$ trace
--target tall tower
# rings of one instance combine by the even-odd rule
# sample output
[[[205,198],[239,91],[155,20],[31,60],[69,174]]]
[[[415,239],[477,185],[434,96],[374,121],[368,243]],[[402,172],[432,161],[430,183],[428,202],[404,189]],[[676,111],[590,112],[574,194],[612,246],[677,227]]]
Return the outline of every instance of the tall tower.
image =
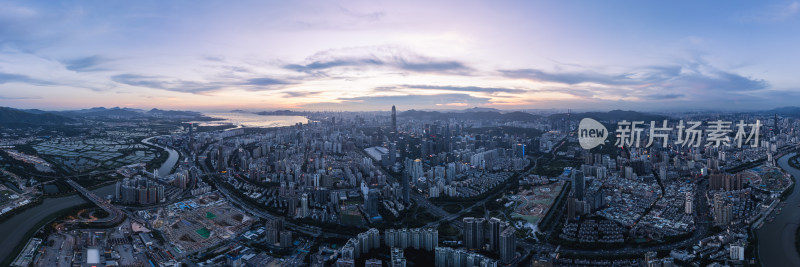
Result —
[[[193,127],[193,123],[190,122],[189,124],[188,131],[188,136],[189,140],[187,149],[191,154],[195,154],[194,147],[194,140]]]
[[[573,170],[572,173],[572,190],[574,197],[581,201],[585,200],[584,199],[585,183],[585,178],[583,172],[579,170]]]
[[[778,128],[778,115],[777,112],[774,116],[774,124],[773,133],[776,135],[780,133],[779,129]]]
[[[224,170],[225,166],[225,158],[223,153],[223,149],[222,142],[220,141],[217,152],[217,170],[220,171]]]
[[[501,259],[501,262],[506,263],[511,263],[515,259],[516,255],[516,244],[514,227],[507,227],[504,231],[500,233],[500,242],[499,246]]]
[[[409,171],[410,170],[406,169],[403,172],[402,181],[401,179],[402,187],[402,194],[403,200],[406,204],[410,203],[410,199],[409,178]]]
[[[392,120],[392,131],[396,133],[398,131],[397,128],[396,111],[396,108],[393,104],[392,109],[392,116],[391,114]]]
[[[308,195],[305,193],[304,192],[301,196],[301,217],[304,218],[309,216],[309,210],[308,199]]]

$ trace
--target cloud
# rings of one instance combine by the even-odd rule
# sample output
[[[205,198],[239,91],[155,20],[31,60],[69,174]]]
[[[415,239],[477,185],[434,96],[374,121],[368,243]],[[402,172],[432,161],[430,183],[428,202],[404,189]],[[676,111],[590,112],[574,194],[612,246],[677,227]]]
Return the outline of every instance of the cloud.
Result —
[[[34,30],[37,26],[35,22],[42,16],[36,10],[23,6],[19,6],[9,2],[4,2],[0,4],[0,44],[9,42],[11,43],[30,40],[35,36],[35,32],[31,32],[30,30]]]
[[[385,64],[384,62],[378,59],[368,58],[349,58],[347,59],[338,59],[327,61],[314,61],[310,63],[304,65],[300,64],[289,64],[284,66],[284,68],[296,71],[303,72],[308,72],[327,69],[336,67],[349,66],[381,66]]]
[[[178,92],[195,93],[200,93],[218,90],[224,87],[220,86],[222,85],[210,83],[201,83],[189,81],[176,80],[161,76],[152,76],[133,74],[121,74],[110,77],[112,80],[116,82],[133,86],[150,88],[153,89],[159,89]]]
[[[249,91],[262,91],[280,89],[279,85],[286,85],[293,84],[290,82],[266,77],[246,79],[243,83],[236,79],[228,79],[224,81],[215,81],[205,82],[187,81],[161,76],[153,76],[133,74],[121,74],[113,76],[111,79],[116,82],[133,86],[179,92],[201,94],[231,88],[241,89]]]
[[[316,5],[316,11],[307,13],[311,16],[299,16],[285,21],[283,26],[288,30],[355,30],[368,29],[379,23],[386,16],[386,12],[382,11],[363,11],[345,7],[339,4],[333,3]],[[366,5],[360,4],[357,9],[365,9]]]
[[[0,73],[0,84],[11,83],[23,83],[35,85],[53,85],[53,83],[46,81],[29,77],[29,76],[24,75],[4,73]]]
[[[645,99],[652,100],[669,100],[676,99],[684,97],[684,94],[677,94],[673,93],[671,94],[653,94],[645,96],[644,97]]]
[[[69,4],[61,4],[51,9],[45,5],[33,4],[28,1],[17,1],[20,3],[14,3],[10,1],[1,1],[0,6],[0,46],[16,49],[27,52],[34,51],[47,47],[53,46],[79,35],[85,34],[106,27],[106,23],[82,24],[83,20],[84,10]]]
[[[795,17],[800,11],[800,2],[795,1],[783,4],[776,4],[746,12],[738,15],[738,20],[747,23],[767,23],[783,21]]]
[[[330,50],[317,53],[306,59],[306,63],[302,64],[287,64],[283,66],[286,69],[318,75],[327,76],[326,70],[347,67],[361,70],[375,68],[391,69],[405,71],[421,73],[432,73],[467,74],[471,69],[461,62],[454,60],[450,60],[438,59],[420,55],[405,49],[389,46],[374,46],[372,47],[366,47]]]
[[[393,105],[401,107],[412,107],[416,109],[440,109],[446,107],[480,106],[490,104],[490,98],[472,96],[468,94],[436,94],[430,95],[412,94],[410,95],[379,95],[352,97],[345,97],[339,98],[333,101],[326,101],[301,104],[299,108],[319,110],[387,110]]]
[[[372,22],[380,20],[381,18],[385,16],[385,13],[381,11],[369,12],[365,13],[357,12],[342,6],[338,6],[341,12],[348,16],[356,19],[363,20],[370,22]]]
[[[520,89],[507,88],[495,87],[487,87],[465,86],[447,86],[425,85],[401,85],[406,88],[419,89],[442,90],[451,91],[474,92],[487,93],[491,94],[500,93],[524,93],[528,90]]]
[[[0,95],[0,100],[19,100],[38,99],[42,99],[42,97],[40,96],[4,96]]]
[[[444,105],[457,104],[459,105],[464,104],[472,106],[487,104],[489,103],[490,98],[478,97],[467,94],[436,94],[432,95],[392,95],[370,96],[366,96],[346,98],[337,98],[342,101],[342,105],[351,106],[361,106],[365,108],[384,108],[393,105],[398,105],[419,107],[428,108]]]
[[[279,85],[284,85],[291,84],[291,83],[286,81],[270,78],[263,77],[261,78],[254,78],[247,80],[248,81],[243,84],[246,85],[266,86]]]
[[[103,68],[99,68],[99,64],[100,65],[110,60],[97,55],[92,56],[63,61],[62,63],[64,64],[66,69],[78,72],[83,72],[98,71],[107,70]]]
[[[633,68],[627,72],[609,74],[586,70],[553,72],[549,72],[537,69],[526,69],[500,70],[501,75],[512,78],[564,84],[569,87],[550,89],[546,91],[562,92],[580,97],[591,98],[601,97],[610,98],[637,98],[647,100],[663,100],[681,98],[698,98],[716,96],[727,93],[736,93],[751,92],[766,89],[771,85],[766,81],[719,69],[699,58],[676,65],[670,64]]]
[[[680,71],[680,67],[667,66],[649,67],[642,73],[605,74],[591,71],[571,72],[548,72],[536,69],[527,69],[499,70],[503,75],[510,78],[519,78],[542,81],[561,83],[570,85],[584,83],[595,83],[607,85],[629,85],[655,81],[669,79],[677,75]]]
[[[287,97],[291,98],[298,97],[304,97],[316,95],[320,94],[323,92],[315,91],[287,91],[289,92],[284,92],[286,98]]]

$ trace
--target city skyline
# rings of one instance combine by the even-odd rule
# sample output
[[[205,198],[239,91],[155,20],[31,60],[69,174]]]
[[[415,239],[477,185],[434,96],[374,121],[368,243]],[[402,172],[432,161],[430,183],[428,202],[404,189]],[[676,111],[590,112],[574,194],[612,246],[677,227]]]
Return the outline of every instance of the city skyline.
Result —
[[[783,1],[766,3],[737,1],[721,5],[685,1],[664,3],[610,2],[552,3],[499,2],[382,3],[351,1],[337,2],[263,2],[241,3],[201,2],[190,5],[178,2],[90,3],[75,1],[44,3],[9,1],[0,6],[0,106],[54,110],[109,107],[209,110],[384,110],[395,103],[401,109],[460,109],[480,107],[508,110],[569,108],[591,110],[630,109],[648,111],[705,109],[712,110],[754,110],[790,106],[800,92],[800,85],[791,72],[792,63],[799,59],[791,44],[797,42],[799,2]]]

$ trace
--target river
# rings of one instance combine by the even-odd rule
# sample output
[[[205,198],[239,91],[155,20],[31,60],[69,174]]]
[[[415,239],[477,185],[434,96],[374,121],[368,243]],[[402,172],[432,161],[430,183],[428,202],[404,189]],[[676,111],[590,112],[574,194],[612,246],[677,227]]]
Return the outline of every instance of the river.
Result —
[[[179,159],[179,155],[180,156],[178,152],[170,148],[153,143],[149,141],[154,137],[148,137],[150,138],[143,139],[142,142],[148,144],[156,146],[166,150],[169,154],[167,160],[162,164],[158,170],[159,176],[163,176],[167,175],[171,173],[172,169]]]
[[[53,198],[45,198],[41,204],[35,207],[26,210],[21,213],[16,215],[0,224],[0,262],[4,261],[7,257],[16,257],[16,255],[10,255],[18,243],[28,241],[23,239],[28,231],[38,223],[49,215],[59,211],[80,205],[87,202],[81,196],[77,195],[72,195],[68,196]],[[179,154],[174,150],[165,147],[159,146],[167,150],[169,154],[168,159],[159,167],[159,174],[168,174],[179,159]],[[104,196],[114,194],[115,189],[113,184],[91,190],[99,196]]]
[[[795,245],[795,234],[800,222],[800,185],[796,185],[791,194],[786,200],[786,204],[783,208],[780,214],[776,216],[773,222],[765,224],[758,232],[758,238],[759,258],[763,266],[767,267],[800,266],[800,256],[796,250]],[[796,154],[792,153],[778,159],[778,165],[783,169],[789,172],[797,182],[797,177],[800,177],[800,170],[791,167],[788,163],[789,159]]]
[[[307,124],[310,120],[304,116],[284,115],[261,115],[245,112],[219,112],[215,113],[204,113],[203,115],[214,118],[219,119],[215,121],[206,121],[192,122],[199,126],[214,126],[230,124],[236,125],[240,127],[268,128],[275,127],[293,126],[298,123]]]

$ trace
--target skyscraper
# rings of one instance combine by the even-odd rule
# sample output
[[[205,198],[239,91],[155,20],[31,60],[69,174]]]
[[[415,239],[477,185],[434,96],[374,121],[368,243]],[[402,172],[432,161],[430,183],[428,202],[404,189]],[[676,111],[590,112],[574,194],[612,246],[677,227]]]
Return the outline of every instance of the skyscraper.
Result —
[[[223,149],[222,142],[220,142],[218,147],[217,154],[217,170],[220,171],[224,170],[225,166],[224,161],[225,163],[225,157],[223,153]]]
[[[408,169],[407,169],[403,171],[403,173],[401,183],[402,183],[402,187],[403,201],[406,203],[410,203],[409,173]]]
[[[397,131],[397,127],[396,112],[396,108],[393,104],[392,109],[392,131],[396,133]]]
[[[778,134],[780,133],[778,126],[778,115],[777,112],[774,116],[774,124],[773,133],[777,135]]]
[[[464,242],[465,248],[470,249],[479,249],[483,246],[484,242],[484,225],[485,219],[481,218],[465,217],[463,220]]]
[[[365,203],[365,208],[369,216],[374,216],[378,215],[378,200],[379,192],[377,189],[373,188],[369,190],[367,196],[366,194]]]
[[[189,146],[188,148],[190,152],[194,153],[194,147],[195,147],[194,143],[193,124],[194,123],[189,123],[189,128],[188,132],[189,138]]]
[[[500,235],[500,249],[501,261],[504,263],[510,263],[514,260],[516,252],[516,247],[515,232],[513,227],[507,227]]]
[[[579,200],[582,201],[584,200],[585,188],[585,179],[582,171],[578,170],[573,170],[572,175],[572,189],[574,197]]]
[[[493,251],[497,251],[499,249],[500,237],[500,233],[509,225],[498,218],[492,217],[488,222],[488,232],[489,246],[489,250]]]
[[[395,142],[391,142],[389,145],[389,160],[393,165],[397,160],[397,151],[396,144]]]
[[[304,192],[301,196],[301,217],[305,218],[305,217],[309,216],[308,197],[309,196],[305,193]]]

